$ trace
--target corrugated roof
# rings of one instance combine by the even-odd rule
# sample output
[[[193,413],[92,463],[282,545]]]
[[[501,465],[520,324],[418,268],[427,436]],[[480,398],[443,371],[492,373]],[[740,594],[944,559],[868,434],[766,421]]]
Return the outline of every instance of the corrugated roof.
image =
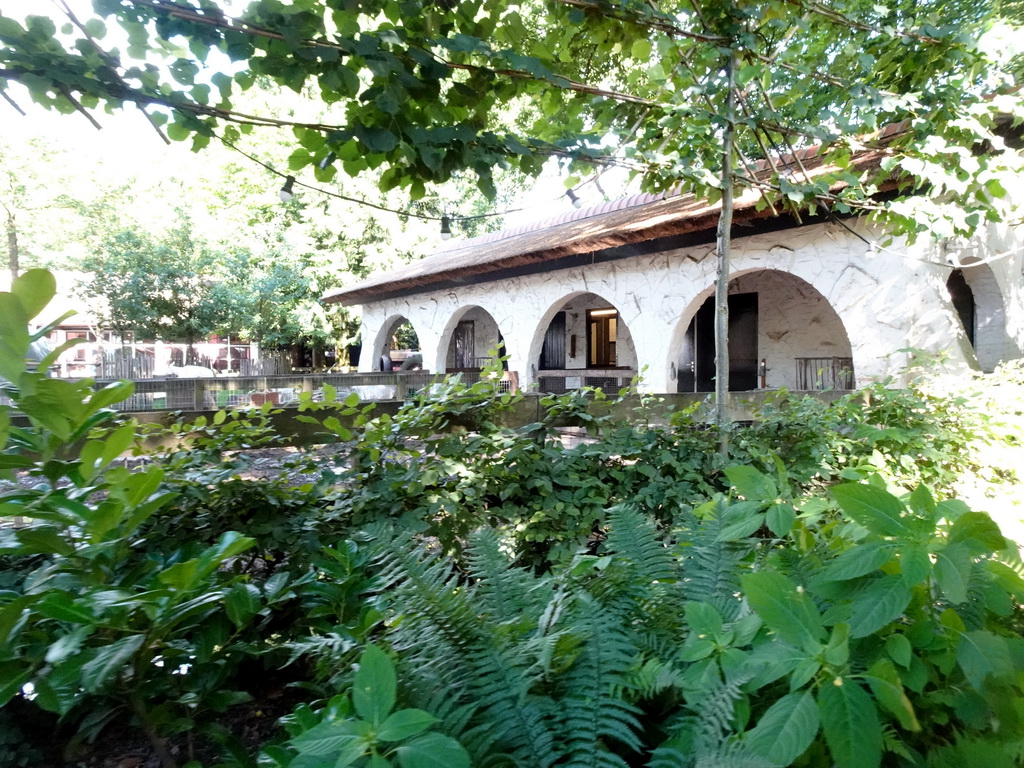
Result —
[[[447,244],[444,250],[398,269],[372,276],[364,281],[324,294],[323,301],[331,303],[354,304],[370,302],[393,294],[422,292],[444,283],[485,279],[488,274],[530,266],[542,269],[545,262],[661,238],[714,230],[722,205],[675,192],[665,195],[642,193],[563,214],[533,223]],[[776,169],[803,167],[812,179],[834,169],[823,166],[818,156],[819,147],[813,146],[775,160]],[[757,205],[762,195],[749,189],[735,199],[735,221],[739,223],[772,216],[771,208]],[[848,170],[855,173],[876,169],[886,151],[876,149],[858,153]],[[877,138],[890,140],[907,128],[902,123],[886,127]],[[760,161],[754,169],[758,173],[768,173],[767,161]],[[833,192],[846,185],[835,184]]]

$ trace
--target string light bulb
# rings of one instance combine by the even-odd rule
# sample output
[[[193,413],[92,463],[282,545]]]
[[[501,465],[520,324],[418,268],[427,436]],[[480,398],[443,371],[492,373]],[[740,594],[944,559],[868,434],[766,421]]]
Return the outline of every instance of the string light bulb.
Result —
[[[294,196],[293,188],[295,181],[295,177],[288,175],[283,186],[282,187],[279,192],[279,198],[284,203],[290,202]]]
[[[571,202],[571,203],[575,209],[579,209],[583,206],[583,201],[578,197],[572,189],[570,189],[565,193]]]
[[[451,220],[447,215],[441,217],[441,228],[440,233],[441,239],[447,241],[452,237],[451,226],[450,228]]]

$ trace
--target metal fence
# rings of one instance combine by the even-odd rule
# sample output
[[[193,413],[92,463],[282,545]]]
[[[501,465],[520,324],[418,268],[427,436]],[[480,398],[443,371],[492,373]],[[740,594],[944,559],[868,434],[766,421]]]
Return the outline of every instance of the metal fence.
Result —
[[[636,371],[624,369],[566,369],[562,370],[549,370],[541,371],[538,376],[538,390],[545,394],[563,394],[569,391],[583,387],[593,387],[611,393],[615,392],[630,385],[636,375]]]
[[[422,371],[386,373],[302,374],[271,376],[226,377],[188,379],[168,378],[135,381],[135,394],[116,407],[124,411],[199,410],[259,406],[268,402],[275,405],[285,405],[298,402],[302,393],[308,393],[314,401],[323,401],[325,386],[333,387],[339,399],[356,392],[362,401],[406,400],[424,389],[440,383],[447,376]],[[498,384],[499,391],[515,391],[519,388],[516,372],[506,372]],[[458,375],[465,384],[473,384],[481,379],[480,372],[463,372]],[[96,381],[96,387],[106,386],[110,381]]]
[[[795,358],[796,370],[796,389],[806,391],[843,390],[853,390],[855,386],[855,380],[852,357],[815,357],[813,358]]]

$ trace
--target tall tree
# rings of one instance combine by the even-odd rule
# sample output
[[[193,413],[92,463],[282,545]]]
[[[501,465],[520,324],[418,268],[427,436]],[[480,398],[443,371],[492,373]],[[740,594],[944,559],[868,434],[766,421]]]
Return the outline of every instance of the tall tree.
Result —
[[[242,292],[241,279],[248,262],[248,253],[218,253],[193,235],[186,219],[181,219],[165,234],[154,236],[138,229],[126,229],[108,233],[97,252],[86,259],[82,265],[89,274],[82,286],[86,295],[101,301],[104,309],[101,313],[106,325],[118,331],[123,338],[130,332],[137,338],[182,342],[187,345],[186,363],[195,362],[194,344],[214,332],[231,328]]]
[[[641,176],[647,189],[684,188],[715,202],[745,189],[757,191],[764,207],[798,216],[870,211],[898,231],[956,237],[1006,213],[1004,174],[1019,171],[1020,161],[996,131],[1003,114],[1021,114],[1020,99],[999,89],[1008,83],[976,45],[990,21],[991,6],[981,0],[855,0],[826,4],[813,0],[664,0],[660,2],[589,0],[533,0],[525,5],[492,0],[437,4],[428,0],[295,0],[256,0],[236,19],[211,0],[95,0],[96,12],[124,27],[135,64],[103,45],[104,22],[69,17],[74,48],[55,43],[52,20],[31,16],[24,26],[0,15],[0,77],[24,83],[36,100],[61,111],[86,110],[94,103],[145,108],[170,136],[201,148],[232,125],[290,128],[299,144],[288,160],[294,172],[340,166],[349,176],[381,167],[380,187],[405,189],[412,200],[423,198],[428,183],[445,182],[461,169],[472,169],[483,191],[494,193],[494,169],[511,166],[534,175],[552,155],[573,164],[622,164]],[[323,120],[242,112],[232,100],[261,77],[297,90],[313,83],[330,110]],[[726,304],[719,301],[718,401],[722,421],[727,397]],[[719,238],[719,294],[729,280],[727,202]],[[811,170],[796,151],[817,144],[819,164]]]

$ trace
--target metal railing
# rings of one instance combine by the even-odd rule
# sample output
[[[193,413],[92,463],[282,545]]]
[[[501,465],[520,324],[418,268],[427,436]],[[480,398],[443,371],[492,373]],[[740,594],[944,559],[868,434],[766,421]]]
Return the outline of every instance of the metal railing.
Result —
[[[843,390],[853,390],[855,386],[855,380],[852,357],[814,357],[812,358],[795,358],[796,370],[796,389],[806,391]]]
[[[186,379],[168,378],[135,381],[135,393],[124,402],[114,406],[123,411],[206,410],[260,406],[268,402],[275,405],[286,405],[298,402],[302,393],[309,393],[314,401],[323,401],[325,386],[334,387],[339,399],[356,392],[363,401],[406,400],[426,388],[439,383],[446,375],[418,371],[334,374],[302,374],[271,376],[227,377]],[[518,391],[518,377],[515,372],[506,372],[498,383],[499,391]],[[482,379],[480,373],[464,372],[459,374],[463,383],[472,384]],[[96,387],[105,386],[109,381],[96,381]]]
[[[563,394],[569,391],[583,387],[594,387],[610,393],[615,392],[629,385],[638,373],[634,369],[578,369],[544,370],[538,372],[538,389],[541,393],[550,394]]]

